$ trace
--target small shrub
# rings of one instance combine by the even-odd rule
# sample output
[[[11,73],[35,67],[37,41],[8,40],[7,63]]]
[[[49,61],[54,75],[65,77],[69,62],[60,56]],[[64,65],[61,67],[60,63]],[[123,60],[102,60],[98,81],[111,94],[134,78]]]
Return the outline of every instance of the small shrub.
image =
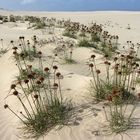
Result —
[[[106,77],[104,80],[101,75],[101,71],[98,69],[97,68],[95,61],[95,55],[92,55],[91,57],[92,63],[89,65],[93,79],[91,82],[91,91],[93,87],[93,91],[95,94],[95,98],[101,100],[105,100],[107,96],[119,97],[120,98],[115,98],[119,100],[114,100],[114,104],[116,103],[118,104],[125,103],[125,99],[127,102],[128,98],[130,101],[128,102],[131,102],[131,98],[128,97],[135,97],[134,93],[136,88],[136,80],[139,76],[139,64],[135,62],[134,58],[135,54],[134,53],[123,55],[121,55],[119,56],[114,58],[115,63],[114,66],[110,66],[112,65],[111,62],[107,61],[107,60],[103,62],[105,66],[105,72]],[[104,59],[107,59],[108,56],[104,56],[107,57]],[[126,72],[126,69],[130,71]],[[111,67],[113,67],[112,71],[111,68]]]
[[[60,126],[67,125],[69,121],[71,114],[72,106],[71,102],[64,99],[62,93],[61,79],[63,77],[59,71],[57,66],[52,64],[50,67],[51,68],[45,67],[45,69],[42,63],[42,53],[39,53],[39,64],[37,68],[38,69],[33,69],[32,65],[27,65],[27,60],[25,60],[22,56],[24,63],[21,63],[21,60],[19,59],[15,56],[15,57],[20,74],[20,75],[16,81],[17,84],[12,84],[11,87],[10,95],[14,95],[19,101],[23,108],[23,110],[19,112],[21,113],[19,114],[17,113],[7,104],[4,105],[4,108],[7,109],[13,113],[22,123],[21,131],[23,132],[23,137],[30,138],[36,138],[36,139],[44,135],[48,132],[53,128],[57,126]],[[25,98],[27,102],[26,104],[25,102]],[[20,94],[19,92],[20,89]]]
[[[79,41],[78,46],[81,47],[89,47],[96,48],[94,43],[89,41],[88,39],[83,39]]]
[[[74,31],[70,31],[66,30],[65,32],[64,30],[63,36],[65,36],[76,39],[77,38],[75,32]]]

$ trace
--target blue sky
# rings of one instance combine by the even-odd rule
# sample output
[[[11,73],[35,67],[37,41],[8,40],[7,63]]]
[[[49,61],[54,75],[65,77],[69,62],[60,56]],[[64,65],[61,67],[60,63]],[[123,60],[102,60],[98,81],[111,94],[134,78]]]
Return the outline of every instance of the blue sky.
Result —
[[[133,10],[140,11],[140,0],[0,0],[0,8],[3,8],[13,10],[29,10],[46,11],[87,11],[104,10]]]

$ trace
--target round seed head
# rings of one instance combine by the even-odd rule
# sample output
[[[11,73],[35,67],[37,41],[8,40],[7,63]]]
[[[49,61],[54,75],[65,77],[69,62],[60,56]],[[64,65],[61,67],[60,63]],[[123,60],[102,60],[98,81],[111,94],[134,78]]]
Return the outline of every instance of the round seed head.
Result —
[[[14,52],[13,50],[13,54],[16,55],[17,53],[16,49]]]
[[[34,75],[33,74],[29,74],[27,77],[30,79],[33,79],[34,77]]]
[[[117,73],[120,75],[123,73],[120,71]]]
[[[90,66],[89,67],[93,68],[94,66],[92,63],[88,65]]]
[[[56,90],[58,88],[58,84],[56,83],[54,83],[53,86]]]
[[[16,47],[11,48],[14,50],[15,50],[19,49]]]
[[[104,64],[108,65],[109,62],[107,61],[105,61]]]
[[[45,80],[44,77],[40,77],[39,80],[42,82]]]
[[[14,42],[12,39],[11,41],[12,45]]]
[[[6,103],[4,106],[5,110],[6,109],[9,107]]]
[[[106,54],[106,55],[103,56],[106,58],[108,58],[110,56]]]
[[[116,57],[115,56],[114,61],[117,61],[119,59]]]
[[[57,72],[59,73],[56,73],[56,76],[59,77],[61,76],[61,73]]]
[[[102,72],[100,70],[96,70],[96,73],[99,74]]]
[[[42,82],[38,80],[37,82],[36,80],[36,84],[40,85],[41,83]]]
[[[42,52],[40,51],[37,53],[40,55],[42,55]]]
[[[20,57],[24,59],[25,58],[25,54],[23,52],[22,54],[21,52]]]
[[[24,82],[26,84],[30,81],[27,79],[25,79]]]
[[[17,96],[19,94],[18,91],[15,90],[13,93],[13,95]]]
[[[135,87],[130,88],[134,91],[135,89]]]
[[[20,35],[19,39],[21,40],[22,38]]]
[[[95,55],[91,55],[91,57],[93,60],[96,56]]]
[[[56,70],[59,68],[55,65],[54,67],[53,65],[53,69]]]
[[[138,93],[138,97],[140,100],[140,93]]]
[[[43,71],[48,72],[49,70],[49,68],[47,67],[43,69],[45,70]]]
[[[38,99],[38,95],[37,94],[33,96],[35,97],[33,98]]]
[[[11,86],[11,89],[15,89],[16,87],[15,83],[14,85],[13,83]]]

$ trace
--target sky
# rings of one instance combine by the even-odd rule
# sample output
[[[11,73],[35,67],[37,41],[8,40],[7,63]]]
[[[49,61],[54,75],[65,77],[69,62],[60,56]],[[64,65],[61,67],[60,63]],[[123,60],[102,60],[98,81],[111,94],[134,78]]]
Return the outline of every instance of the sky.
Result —
[[[12,10],[22,10],[39,11],[99,11],[108,10],[112,10],[117,11],[115,10],[122,11],[140,11],[140,0],[0,0],[0,8],[2,8]]]

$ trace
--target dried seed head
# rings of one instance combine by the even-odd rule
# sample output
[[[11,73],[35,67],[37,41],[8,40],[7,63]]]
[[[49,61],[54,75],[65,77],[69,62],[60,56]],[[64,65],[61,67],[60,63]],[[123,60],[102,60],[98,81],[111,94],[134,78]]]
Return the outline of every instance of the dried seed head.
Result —
[[[31,69],[32,69],[32,65],[28,65],[28,68]]]
[[[12,45],[14,42],[12,39],[11,41]]]
[[[42,55],[42,52],[40,51],[37,53],[40,55]]]
[[[6,109],[9,107],[6,103],[4,106],[5,110]]]
[[[96,70],[96,73],[99,74],[102,72],[100,70]]]
[[[94,66],[92,63],[88,65],[90,66],[89,67],[93,68]]]
[[[53,69],[56,70],[59,68],[55,65],[54,67],[53,65]]]
[[[138,93],[138,97],[140,100],[140,93]]]
[[[23,52],[22,54],[21,52],[20,57],[24,59],[25,58],[25,54]]]
[[[41,83],[42,82],[38,80],[37,79],[36,84],[40,85]]]
[[[20,35],[19,39],[21,40],[22,38]]]
[[[43,71],[48,72],[49,70],[49,68],[47,67],[43,69],[45,70]]]
[[[91,55],[91,57],[93,60],[96,56],[95,55]]]
[[[130,88],[134,91],[135,89],[135,87]]]
[[[106,55],[103,56],[106,58],[108,58],[110,56],[106,54]]]
[[[120,75],[123,73],[120,71],[117,73]]]
[[[15,50],[19,49],[16,47],[11,48],[14,50]]]
[[[18,91],[15,90],[13,93],[13,95],[17,96],[19,94]]]
[[[26,84],[30,81],[27,79],[25,79],[24,82]]]
[[[17,53],[17,51],[13,51],[13,54],[16,55]]]
[[[139,65],[140,64],[136,63],[136,67],[139,67]]]
[[[138,70],[137,73],[140,74],[140,70]]]
[[[122,65],[122,68],[126,68],[126,65]]]
[[[62,76],[61,75],[61,73],[57,72],[56,75],[58,77]]]
[[[45,80],[44,77],[40,77],[39,80],[42,82]]]
[[[108,61],[108,65],[111,65],[110,61],[109,63]]]
[[[33,96],[35,97],[33,98],[38,99],[38,95],[37,94]]]
[[[104,64],[108,65],[109,62],[107,61],[105,61]]]
[[[34,75],[33,74],[29,74],[27,77],[30,79],[33,79],[34,77]]]
[[[58,88],[58,84],[56,83],[54,83],[53,86],[56,90]]]
[[[114,61],[117,61],[119,59],[116,57],[115,56]]]
[[[16,87],[15,83],[14,85],[13,83],[11,86],[11,89],[15,89]]]

